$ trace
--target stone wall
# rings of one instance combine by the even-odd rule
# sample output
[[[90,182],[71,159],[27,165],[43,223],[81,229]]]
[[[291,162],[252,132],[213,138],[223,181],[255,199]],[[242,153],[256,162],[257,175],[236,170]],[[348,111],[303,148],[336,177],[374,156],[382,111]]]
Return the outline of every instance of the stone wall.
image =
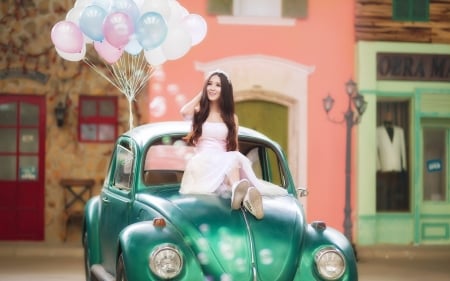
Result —
[[[126,98],[113,86],[83,62],[74,62],[66,61],[57,55],[50,37],[51,30],[54,24],[65,18],[67,11],[73,7],[74,1],[64,0],[1,0],[0,5],[0,19],[2,28],[0,30],[0,45],[2,52],[0,60],[0,95],[9,94],[45,96],[47,112],[46,116],[45,203],[45,240],[49,242],[63,241],[62,237],[64,232],[63,213],[63,190],[59,184],[61,178],[92,178],[97,182],[93,194],[98,194],[106,171],[112,149],[114,143],[96,144],[78,142],[77,126],[78,122],[78,99],[80,94],[87,95],[109,95],[118,96],[119,102],[119,134],[128,129],[128,103]],[[136,98],[134,120],[135,125],[147,120],[145,115],[148,107],[146,93],[140,93]],[[57,127],[53,111],[56,105],[60,100],[67,105],[67,112],[64,127]]]

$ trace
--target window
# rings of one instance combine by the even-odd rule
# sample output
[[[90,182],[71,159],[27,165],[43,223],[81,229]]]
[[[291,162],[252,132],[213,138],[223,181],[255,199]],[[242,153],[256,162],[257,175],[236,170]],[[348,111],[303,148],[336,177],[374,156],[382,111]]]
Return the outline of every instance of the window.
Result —
[[[108,97],[80,96],[79,117],[79,139],[83,142],[111,142],[115,140],[117,136],[117,116],[118,112],[117,107],[117,97]]]
[[[404,212],[410,210],[410,192],[409,179],[411,167],[409,165],[410,158],[408,154],[409,148],[409,130],[410,126],[409,117],[409,108],[410,106],[408,101],[386,101],[377,101],[377,118],[376,141],[377,156],[376,189],[376,204],[377,212]]]
[[[404,21],[429,21],[429,0],[393,0],[393,20]]]
[[[129,190],[131,183],[131,179],[133,172],[133,168],[134,156],[132,151],[122,145],[118,145],[116,149],[116,162],[114,180],[114,186],[119,189],[124,190]]]
[[[307,0],[208,0],[208,13],[211,14],[218,15],[219,22],[233,24],[247,24],[276,25],[291,25],[295,22],[292,19],[305,18],[307,14]],[[283,24],[283,19],[288,22],[284,23]],[[274,19],[279,19],[279,21],[274,21]]]

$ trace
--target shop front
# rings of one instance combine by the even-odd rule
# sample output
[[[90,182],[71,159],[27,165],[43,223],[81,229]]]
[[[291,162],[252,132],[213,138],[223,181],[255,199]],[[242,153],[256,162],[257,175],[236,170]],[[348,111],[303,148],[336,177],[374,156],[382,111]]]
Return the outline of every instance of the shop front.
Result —
[[[357,153],[355,167],[357,171],[357,203],[356,232],[357,242],[361,245],[386,244],[450,244],[450,60],[450,45],[434,44],[372,42],[360,41],[357,46],[356,69],[360,91],[368,102],[368,106],[364,120],[360,125],[357,132]]]

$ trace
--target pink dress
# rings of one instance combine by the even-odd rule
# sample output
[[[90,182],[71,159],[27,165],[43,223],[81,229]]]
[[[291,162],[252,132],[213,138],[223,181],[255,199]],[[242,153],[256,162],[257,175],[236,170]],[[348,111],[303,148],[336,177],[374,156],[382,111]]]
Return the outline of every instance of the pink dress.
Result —
[[[235,167],[239,167],[240,176],[249,180],[252,186],[258,188],[262,195],[286,195],[287,191],[280,187],[271,183],[257,178],[252,169],[250,160],[238,151],[226,151],[226,141],[228,130],[225,124],[221,122],[204,122],[202,130],[202,136],[200,137],[196,146],[196,153],[188,162],[186,166],[181,184],[180,193],[185,194],[190,193],[205,194],[216,193],[226,189],[230,190],[230,187],[225,185],[226,179],[226,175],[230,173]]]

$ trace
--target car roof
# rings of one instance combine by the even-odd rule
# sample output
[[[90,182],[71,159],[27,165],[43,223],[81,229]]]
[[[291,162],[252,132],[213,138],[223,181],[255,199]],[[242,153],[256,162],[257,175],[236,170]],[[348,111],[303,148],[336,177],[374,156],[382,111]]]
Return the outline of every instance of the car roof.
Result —
[[[131,138],[135,140],[137,144],[141,146],[148,142],[148,140],[153,138],[163,136],[167,134],[171,135],[176,134],[186,135],[190,131],[191,127],[191,121],[167,121],[163,122],[150,123],[138,126],[122,134]],[[238,132],[239,137],[243,137],[256,138],[276,145],[273,141],[263,134],[252,129],[246,127],[240,126]]]

